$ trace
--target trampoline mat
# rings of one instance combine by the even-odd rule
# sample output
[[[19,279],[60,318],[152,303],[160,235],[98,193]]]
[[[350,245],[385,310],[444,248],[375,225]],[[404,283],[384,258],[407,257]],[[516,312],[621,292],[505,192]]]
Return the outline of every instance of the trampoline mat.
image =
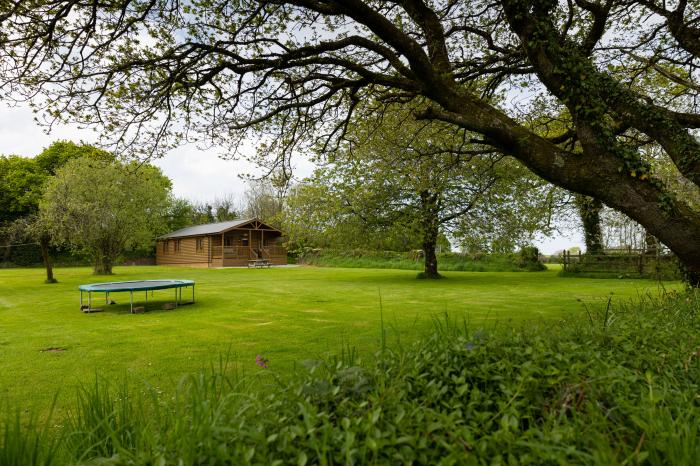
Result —
[[[97,292],[110,292],[125,291],[150,290],[185,287],[190,286],[194,286],[194,281],[190,280],[177,280],[164,279],[160,280],[141,280],[135,281],[113,282],[98,283],[81,285],[79,287],[80,291]]]

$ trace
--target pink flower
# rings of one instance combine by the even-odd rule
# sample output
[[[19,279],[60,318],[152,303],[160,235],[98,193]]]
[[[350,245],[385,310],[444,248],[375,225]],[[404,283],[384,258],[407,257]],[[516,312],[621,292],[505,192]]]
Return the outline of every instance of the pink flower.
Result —
[[[257,355],[255,360],[256,364],[262,368],[267,369],[268,367],[268,363],[269,361],[261,355]]]

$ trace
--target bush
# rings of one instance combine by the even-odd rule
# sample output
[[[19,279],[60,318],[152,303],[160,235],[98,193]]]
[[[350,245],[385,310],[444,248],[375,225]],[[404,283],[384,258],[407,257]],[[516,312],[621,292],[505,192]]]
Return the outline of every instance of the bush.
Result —
[[[423,270],[423,257],[417,252],[373,251],[357,250],[345,250],[315,249],[308,250],[297,258],[299,262],[310,265],[329,267],[364,268],[385,268],[411,270]],[[444,253],[438,255],[438,270],[443,271],[498,272],[537,271],[546,269],[543,264],[520,267],[514,254],[476,254]]]
[[[698,345],[700,293],[670,294],[661,299],[642,296],[639,303],[612,305],[610,301],[569,320],[510,328],[503,326],[474,330],[446,319],[436,322],[434,332],[408,348],[383,349],[370,364],[360,365],[351,350],[334,359],[304,361],[298,374],[283,377],[267,371],[256,385],[245,387],[224,368],[212,373],[189,377],[179,385],[175,398],[163,400],[154,392],[145,395],[123,388],[113,391],[102,381],[84,389],[64,432],[63,459],[67,462],[106,464],[666,464],[697,464],[700,457],[700,403],[697,397],[700,378],[700,352]]]
[[[540,261],[538,248],[534,246],[526,246],[522,247],[517,256],[517,264],[519,268],[528,270],[529,271],[536,271],[545,270],[546,266]]]

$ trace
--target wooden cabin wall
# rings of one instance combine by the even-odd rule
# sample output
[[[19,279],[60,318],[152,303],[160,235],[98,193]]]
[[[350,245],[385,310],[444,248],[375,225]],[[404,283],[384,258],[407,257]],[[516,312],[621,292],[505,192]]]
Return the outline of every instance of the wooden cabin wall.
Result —
[[[172,239],[161,241],[157,241],[156,250],[156,265],[184,265],[194,267],[209,267],[210,237],[201,236],[199,237],[192,237],[176,239]],[[197,251],[196,246],[197,239],[201,239],[203,244],[201,251]],[[179,251],[175,252],[175,242],[180,241]],[[163,252],[163,243],[167,243],[167,249]]]

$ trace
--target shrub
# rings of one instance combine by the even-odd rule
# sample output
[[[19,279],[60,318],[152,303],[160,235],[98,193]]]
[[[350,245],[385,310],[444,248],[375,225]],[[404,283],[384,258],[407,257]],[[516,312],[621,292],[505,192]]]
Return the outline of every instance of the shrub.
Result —
[[[537,271],[546,269],[546,266],[540,261],[539,256],[539,251],[537,247],[533,246],[526,246],[522,247],[517,256],[517,264],[519,268],[528,270],[529,271]]]
[[[423,269],[423,259],[413,252],[346,250],[314,249],[306,252],[299,257],[299,262],[311,265],[329,267],[370,268],[387,268],[419,271]],[[537,271],[546,269],[542,264],[520,267],[516,260],[516,256],[511,254],[474,254],[444,253],[438,255],[438,267],[440,271],[500,272],[527,271]]]

